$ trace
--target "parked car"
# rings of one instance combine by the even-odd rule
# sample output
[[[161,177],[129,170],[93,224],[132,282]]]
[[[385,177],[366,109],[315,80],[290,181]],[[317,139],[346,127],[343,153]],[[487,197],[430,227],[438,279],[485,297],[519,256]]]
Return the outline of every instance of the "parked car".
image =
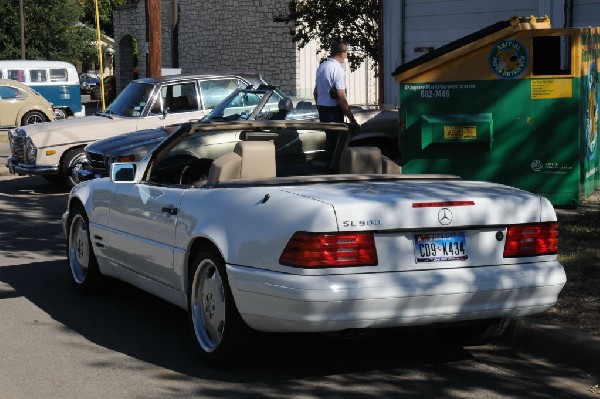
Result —
[[[24,84],[8,79],[0,79],[0,129],[5,129],[51,121],[55,119],[54,110],[51,103],[38,93]]]
[[[25,85],[13,80],[0,79],[0,130],[12,129],[16,127],[51,121],[55,119],[54,111],[51,104],[43,97],[32,89]],[[5,140],[0,140],[0,156],[8,156],[10,152],[8,141],[4,135]]]
[[[375,147],[347,147],[350,133],[346,125],[262,120],[183,124],[140,162],[112,164],[110,178],[97,179],[77,185],[70,193],[64,220],[71,283],[79,293],[97,292],[105,286],[107,276],[118,278],[186,309],[194,345],[206,363],[223,366],[239,359],[245,351],[260,347],[253,339],[252,331],[283,332],[338,332],[350,329],[374,329],[407,326],[427,326],[454,333],[466,340],[484,342],[504,331],[508,318],[541,313],[553,306],[566,280],[562,265],[557,261],[557,220],[553,207],[546,198],[499,184],[463,180],[453,175],[402,175],[398,166]],[[332,164],[323,163],[325,131],[339,134]],[[212,158],[218,145],[228,135],[235,144],[217,158]]]
[[[267,83],[258,73],[241,73],[239,74],[175,75],[158,78],[148,78],[132,81],[105,110],[83,118],[69,119],[51,124],[19,128],[9,131],[9,140],[12,152],[6,164],[10,172],[25,175],[41,175],[51,181],[60,182],[70,187],[76,183],[72,173],[86,163],[84,151],[85,146],[98,140],[124,133],[144,129],[153,128],[200,118],[225,97],[235,88]]]
[[[305,101],[292,100],[274,86],[262,86],[257,88],[236,89],[202,119],[203,123],[243,120],[295,120],[318,121],[317,107]],[[176,126],[150,129],[127,133],[95,142],[85,148],[86,157],[89,163],[83,168],[78,170],[75,179],[80,181],[107,176],[111,164],[115,162],[132,161],[139,161],[174,130]],[[397,157],[398,147],[397,135],[398,129],[398,110],[379,107],[353,107],[353,112],[357,120],[362,124],[360,130],[352,134],[350,145],[355,146],[375,145],[387,156],[393,158]]]
[[[100,78],[97,74],[93,73],[81,73],[79,76],[80,88],[82,94],[90,94],[95,87],[100,83]]]
[[[110,104],[116,97],[116,80],[115,76],[111,75],[103,78],[104,89],[105,104]],[[102,85],[98,84],[91,90],[90,97],[93,100],[101,100],[101,86]]]

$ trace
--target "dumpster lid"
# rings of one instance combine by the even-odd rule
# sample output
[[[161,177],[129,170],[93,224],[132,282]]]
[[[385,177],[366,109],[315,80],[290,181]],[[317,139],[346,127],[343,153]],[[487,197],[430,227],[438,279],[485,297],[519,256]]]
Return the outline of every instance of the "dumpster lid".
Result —
[[[515,16],[508,20],[495,23],[473,33],[451,42],[417,58],[399,66],[396,69],[391,75],[394,76],[430,61],[480,39],[510,27],[530,28],[538,28],[535,24],[545,24],[540,28],[550,28],[549,24],[550,22],[549,17],[536,17],[532,16],[528,17],[519,17]],[[525,26],[520,24],[526,24]]]

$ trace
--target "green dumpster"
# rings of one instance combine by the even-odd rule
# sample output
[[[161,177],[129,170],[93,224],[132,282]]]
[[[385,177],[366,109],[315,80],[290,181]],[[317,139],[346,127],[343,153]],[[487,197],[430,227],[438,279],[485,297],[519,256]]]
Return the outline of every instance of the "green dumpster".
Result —
[[[393,74],[400,87],[400,148],[403,173],[451,173],[470,179],[492,181],[517,187],[546,196],[554,205],[577,205],[600,186],[598,144],[598,66],[600,51],[600,28],[576,28],[552,29],[549,18],[516,17],[490,26],[398,67]]]

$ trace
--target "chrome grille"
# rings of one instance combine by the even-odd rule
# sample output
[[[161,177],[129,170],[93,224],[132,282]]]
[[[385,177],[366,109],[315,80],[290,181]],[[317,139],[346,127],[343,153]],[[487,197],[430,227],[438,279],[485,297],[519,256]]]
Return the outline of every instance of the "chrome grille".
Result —
[[[84,151],[86,152],[87,160],[88,158],[90,168],[94,171],[99,172],[103,172],[107,170],[104,162],[104,158],[102,153],[98,153],[89,151]]]
[[[24,162],[26,135],[25,131],[21,129],[9,130],[8,137],[11,155],[19,162]]]

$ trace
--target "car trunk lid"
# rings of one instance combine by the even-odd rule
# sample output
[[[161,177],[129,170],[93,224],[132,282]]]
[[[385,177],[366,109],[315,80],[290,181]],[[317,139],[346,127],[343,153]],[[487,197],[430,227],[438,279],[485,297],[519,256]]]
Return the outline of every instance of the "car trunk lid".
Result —
[[[504,258],[503,253],[506,234],[508,225],[537,223],[556,220],[555,214],[549,202],[542,197],[514,188],[491,183],[456,180],[395,180],[301,186],[287,189],[291,192],[330,204],[334,207],[339,230],[344,232],[359,231],[374,231],[379,262],[377,270],[411,270],[428,268],[469,267],[502,263],[517,263],[522,260]]]

